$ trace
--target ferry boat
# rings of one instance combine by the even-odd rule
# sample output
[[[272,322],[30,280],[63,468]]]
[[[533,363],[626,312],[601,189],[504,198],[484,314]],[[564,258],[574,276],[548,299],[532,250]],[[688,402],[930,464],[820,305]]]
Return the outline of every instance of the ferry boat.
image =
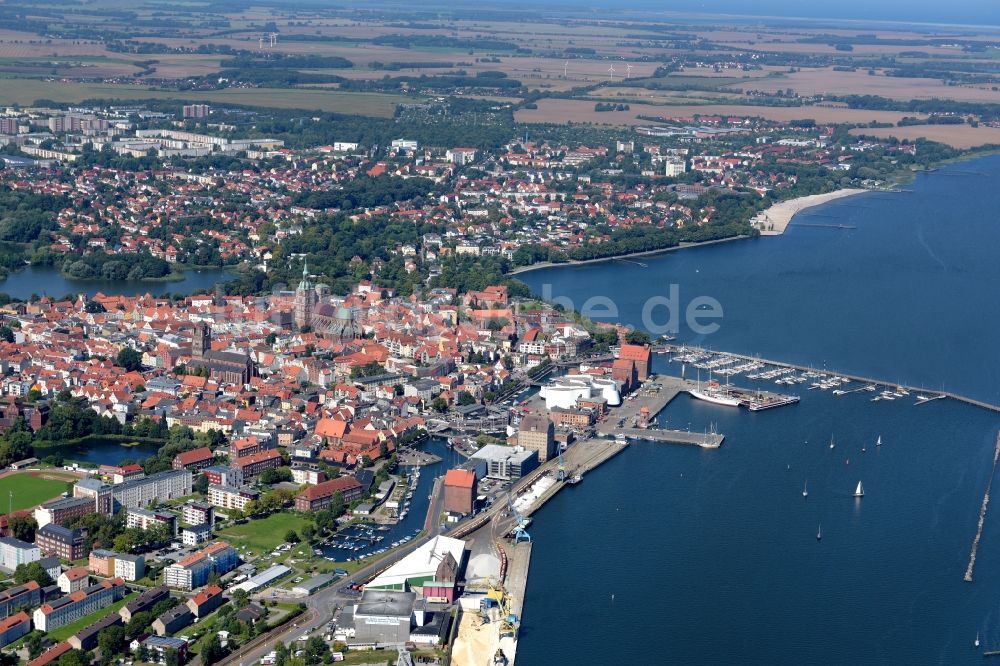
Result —
[[[689,394],[698,399],[715,404],[726,406],[734,406],[738,407],[740,404],[740,399],[734,396],[716,381],[710,381],[707,385],[703,387],[699,385],[696,389],[689,389]]]

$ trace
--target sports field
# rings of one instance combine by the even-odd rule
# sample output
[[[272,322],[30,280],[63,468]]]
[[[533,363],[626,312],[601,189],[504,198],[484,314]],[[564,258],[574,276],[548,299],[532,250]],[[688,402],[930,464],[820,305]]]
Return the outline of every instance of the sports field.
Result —
[[[8,474],[0,479],[0,510],[6,512],[9,508],[15,511],[33,507],[47,500],[57,497],[67,489],[67,481],[43,478],[27,472]],[[8,503],[12,493],[12,503]]]

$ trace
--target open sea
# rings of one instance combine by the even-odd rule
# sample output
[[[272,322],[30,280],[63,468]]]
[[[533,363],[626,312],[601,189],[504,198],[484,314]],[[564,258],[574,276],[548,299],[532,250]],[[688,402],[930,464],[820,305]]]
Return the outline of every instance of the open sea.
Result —
[[[983,650],[1000,649],[1000,508],[987,515],[972,584],[963,579],[993,456],[1000,415],[946,399],[915,406],[915,396],[875,403],[867,391],[840,396],[802,386],[781,387],[736,376],[732,384],[801,394],[800,404],[755,414],[679,396],[659,417],[665,427],[704,429],[714,423],[727,439],[720,450],[640,442],[558,495],[533,516],[534,547],[516,663],[526,666],[590,662],[668,664],[980,664]],[[1000,157],[987,157],[918,175],[909,192],[866,194],[800,212],[784,235],[622,261],[532,272],[518,276],[540,294],[544,285],[578,305],[597,293],[613,298],[622,322],[641,326],[643,303],[677,285],[683,306],[699,295],[715,298],[724,310],[717,333],[699,336],[682,323],[678,341],[954,392],[1000,404],[1000,359],[995,340],[999,325]],[[680,365],[657,355],[655,370],[677,374]],[[857,482],[864,482],[865,498],[851,497]],[[972,647],[978,631],[983,647]]]

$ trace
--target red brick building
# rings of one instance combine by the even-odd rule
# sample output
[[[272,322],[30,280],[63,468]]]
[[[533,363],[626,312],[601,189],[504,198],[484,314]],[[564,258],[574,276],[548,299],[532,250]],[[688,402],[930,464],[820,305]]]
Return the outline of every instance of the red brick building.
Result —
[[[443,507],[445,511],[466,514],[473,513],[476,485],[476,476],[474,470],[451,469],[446,473],[444,481],[444,503]]]
[[[359,497],[362,493],[362,486],[357,480],[349,476],[342,476],[310,487],[301,492],[295,499],[295,510],[300,511],[313,511],[325,508],[329,506],[334,495],[340,491],[345,502],[349,502]]]
[[[198,470],[213,465],[215,461],[214,455],[208,447],[202,447],[193,450],[184,452],[177,454],[173,460],[172,465],[173,469],[178,470],[184,469],[193,470]]]
[[[650,374],[652,355],[651,349],[649,345],[644,345],[622,344],[618,356],[618,360],[625,360],[634,362],[639,381],[644,381],[648,378]]]
[[[283,461],[279,451],[275,449],[270,449],[239,458],[233,462],[233,466],[237,467],[242,471],[244,482],[252,478],[257,476],[267,469],[275,469],[281,466]]]

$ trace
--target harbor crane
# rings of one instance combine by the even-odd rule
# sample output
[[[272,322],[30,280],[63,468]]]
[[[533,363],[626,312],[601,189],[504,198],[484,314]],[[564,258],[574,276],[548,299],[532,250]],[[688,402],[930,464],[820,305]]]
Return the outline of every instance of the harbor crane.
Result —
[[[514,537],[514,544],[524,541],[531,542],[531,538],[526,529],[531,520],[524,517],[515,507],[511,495],[508,494],[508,504],[510,515],[514,517],[515,521],[515,525],[513,529]]]

